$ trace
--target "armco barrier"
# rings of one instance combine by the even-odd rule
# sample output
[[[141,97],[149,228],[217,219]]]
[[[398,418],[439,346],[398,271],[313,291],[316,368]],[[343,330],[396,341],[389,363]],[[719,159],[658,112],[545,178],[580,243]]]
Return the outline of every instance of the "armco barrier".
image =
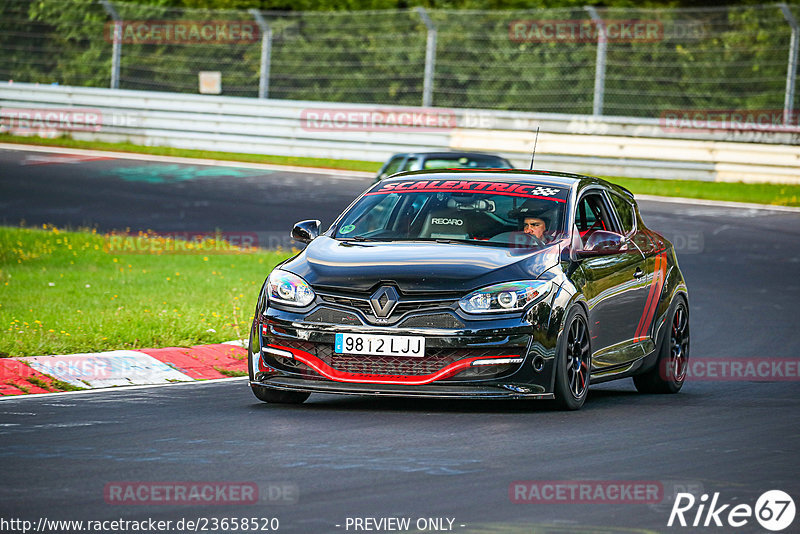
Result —
[[[580,116],[462,109],[418,108],[243,98],[0,82],[0,131],[53,135],[66,130],[76,139],[131,142],[137,144],[233,152],[382,161],[395,152],[450,149],[480,150],[500,153],[522,168],[528,165],[537,124],[541,127],[536,156],[536,167],[600,175],[696,180],[800,183],[800,127],[789,127],[774,131],[743,131],[664,128],[658,119]],[[366,127],[350,118],[372,112],[414,113],[442,119],[440,123],[418,127]],[[45,124],[18,120],[21,114],[29,116],[37,110],[88,110],[103,116],[99,123],[78,125],[59,122],[85,120],[79,112]],[[339,114],[346,119],[326,123],[324,127],[307,118],[312,114]]]

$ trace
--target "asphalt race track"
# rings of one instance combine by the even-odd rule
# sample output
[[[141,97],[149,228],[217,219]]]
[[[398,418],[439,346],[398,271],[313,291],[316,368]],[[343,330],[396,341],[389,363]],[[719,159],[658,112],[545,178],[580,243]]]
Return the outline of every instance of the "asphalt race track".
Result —
[[[216,229],[228,232],[268,232],[271,237],[279,237],[282,244],[291,244],[288,234],[297,218],[319,219],[329,224],[369,183],[368,179],[316,174],[302,174],[244,168],[156,163],[135,160],[91,159],[54,154],[0,150],[0,224],[17,225],[24,220],[27,225],[54,224],[60,227],[95,227],[100,231],[132,229],[160,232],[212,232]]]
[[[315,395],[299,407],[260,404],[241,380],[0,400],[0,517],[32,520],[169,520],[213,518],[279,518],[279,532],[318,533],[354,532],[354,518],[410,517],[413,533],[419,518],[428,531],[561,533],[728,532],[731,527],[667,527],[674,493],[688,490],[698,495],[719,493],[719,504],[754,506],[760,494],[775,488],[800,497],[800,381],[774,381],[694,379],[677,396],[638,395],[631,380],[595,386],[581,412],[551,412],[538,403],[371,399]],[[318,218],[327,226],[370,179],[233,168],[199,167],[125,160],[60,161],[21,151],[0,151],[0,211],[4,224],[83,226],[111,229],[262,231],[284,236],[297,219]],[[646,222],[675,242],[691,296],[692,359],[797,358],[800,350],[797,307],[800,295],[800,214],[660,202],[640,202]],[[664,492],[660,503],[513,503],[508,490],[515,481],[584,481],[588,480],[660,484]],[[192,482],[254,483],[260,490],[257,504],[109,504],[103,491],[125,482]],[[753,518],[736,532],[766,532]],[[785,532],[800,532],[800,518]],[[698,506],[685,515],[691,523]]]

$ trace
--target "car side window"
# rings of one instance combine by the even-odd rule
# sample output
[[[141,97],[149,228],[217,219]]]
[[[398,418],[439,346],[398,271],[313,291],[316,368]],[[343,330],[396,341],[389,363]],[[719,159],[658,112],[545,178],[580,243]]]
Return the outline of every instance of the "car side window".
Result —
[[[389,161],[384,168],[379,177],[381,179],[387,177],[400,171],[402,164],[405,159],[405,156],[396,156]]]
[[[609,196],[610,197],[625,235],[631,233],[635,227],[635,215],[633,205],[628,201],[622,197],[614,193],[610,193]]]
[[[418,158],[412,157],[407,160],[403,166],[402,170],[405,171],[416,170],[412,167],[414,167],[418,160]]]
[[[600,193],[589,193],[582,197],[577,206],[575,217],[575,223],[582,238],[584,243],[592,232],[598,230],[604,230],[613,231],[615,227],[612,223]]]

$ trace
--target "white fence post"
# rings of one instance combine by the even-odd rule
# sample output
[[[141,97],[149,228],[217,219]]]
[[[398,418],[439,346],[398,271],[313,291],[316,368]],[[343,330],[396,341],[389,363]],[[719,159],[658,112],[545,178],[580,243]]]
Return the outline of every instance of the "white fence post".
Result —
[[[792,123],[793,103],[795,92],[795,79],[797,74],[798,52],[798,23],[788,6],[785,4],[779,4],[785,18],[791,27],[791,33],[786,85],[784,103],[783,121],[786,126]]]
[[[596,65],[593,106],[593,116],[599,116],[603,114],[605,83],[607,45],[607,38],[605,22],[599,15],[596,9],[591,6],[586,6],[585,9],[597,26],[598,33],[597,44]]]
[[[435,70],[435,62],[437,39],[437,30],[434,24],[423,7],[414,8],[419,14],[427,28],[426,52],[425,63],[422,107],[428,107],[432,106],[434,76]]]
[[[249,12],[255,19],[259,27],[262,34],[262,40],[260,65],[259,88],[258,97],[263,99],[268,98],[269,92],[269,78],[271,62],[272,34],[272,30],[268,23],[257,9],[250,9]]]
[[[112,56],[111,79],[110,88],[115,89],[119,89],[119,80],[121,53],[122,31],[122,19],[109,0],[100,0],[105,10],[114,21]]]

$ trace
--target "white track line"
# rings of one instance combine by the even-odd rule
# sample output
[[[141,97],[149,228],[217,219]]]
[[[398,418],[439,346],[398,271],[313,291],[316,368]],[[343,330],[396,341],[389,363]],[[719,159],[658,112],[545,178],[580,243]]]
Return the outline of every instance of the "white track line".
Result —
[[[7,143],[0,143],[0,149],[5,150],[63,154],[133,160],[153,162],[188,164],[241,168],[290,172],[298,172],[309,174],[331,175],[343,179],[359,180],[366,178],[374,177],[376,173],[361,171],[351,171],[336,169],[254,163],[220,160],[180,157],[108,151],[56,147]]]
[[[12,400],[28,399],[33,398],[46,398],[56,396],[60,398],[69,395],[94,394],[93,393],[130,391],[141,389],[184,386],[188,385],[209,384],[233,381],[245,381],[249,377],[244,376],[237,377],[179,382],[164,384],[126,386],[120,386],[104,388],[99,388],[76,391],[69,391],[35,394],[10,395],[0,396],[0,403]]]

